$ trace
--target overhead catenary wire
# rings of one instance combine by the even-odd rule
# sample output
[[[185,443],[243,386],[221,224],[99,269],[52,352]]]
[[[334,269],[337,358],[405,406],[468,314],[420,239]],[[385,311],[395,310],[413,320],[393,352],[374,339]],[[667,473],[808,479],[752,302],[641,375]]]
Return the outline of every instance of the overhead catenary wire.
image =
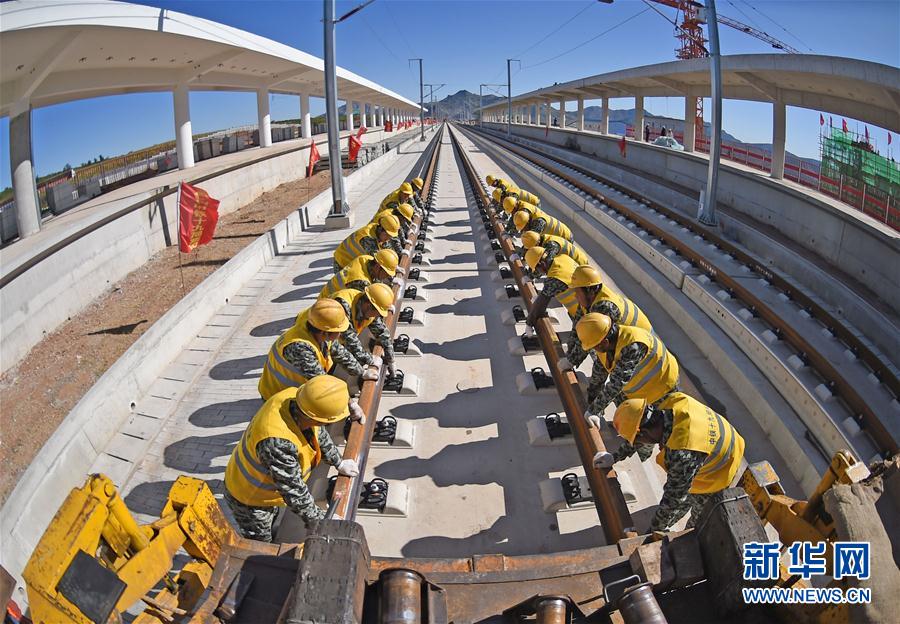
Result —
[[[551,36],[573,21],[588,9],[597,4],[596,0],[592,0],[589,2],[571,17],[525,50],[514,55],[514,57],[520,57],[533,49],[545,41]]]
[[[748,1],[744,0],[745,4],[777,26],[786,33],[792,37],[811,52],[814,52],[813,48],[811,47],[805,42],[792,32],[787,29],[780,23],[769,16]]]

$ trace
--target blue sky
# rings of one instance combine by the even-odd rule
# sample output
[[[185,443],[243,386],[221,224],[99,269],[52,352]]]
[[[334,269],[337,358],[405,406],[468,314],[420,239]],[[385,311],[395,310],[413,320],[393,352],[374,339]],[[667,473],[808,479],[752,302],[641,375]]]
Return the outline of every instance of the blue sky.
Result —
[[[521,1],[379,0],[337,27],[338,64],[414,100],[418,100],[418,73],[406,59],[424,57],[426,82],[447,84],[436,95],[441,98],[464,88],[477,93],[479,83],[505,83],[505,58],[521,58],[522,69],[513,71],[513,93],[517,93],[592,74],[674,59],[673,25],[640,0],[616,0],[611,6],[591,0]],[[766,31],[805,52],[852,57],[900,66],[899,0],[749,0],[717,0],[718,12]],[[171,94],[149,93],[86,100],[34,110],[33,139],[36,171],[42,175],[98,156],[117,154],[174,138]],[[322,57],[322,3],[318,1],[146,1],[142,4],[174,10],[234,26]],[[190,96],[194,132],[256,123],[254,93],[195,93]],[[723,108],[724,128],[744,141],[771,142],[771,105],[728,100]],[[818,112],[788,108],[787,148],[803,156],[818,156]],[[727,27],[719,29],[724,54],[770,52],[768,45]],[[299,103],[296,96],[272,95],[272,119],[298,117]],[[681,117],[684,103],[680,98],[645,99],[645,107],[653,113]],[[0,119],[0,187],[9,186],[8,118]],[[885,131],[870,129],[879,148],[885,148]],[[632,108],[632,100],[613,101],[613,108]],[[338,2],[339,15],[359,2]],[[323,111],[323,101],[313,98],[313,114]],[[673,17],[673,10],[658,6],[660,12]],[[611,31],[579,47],[584,42],[613,27]]]

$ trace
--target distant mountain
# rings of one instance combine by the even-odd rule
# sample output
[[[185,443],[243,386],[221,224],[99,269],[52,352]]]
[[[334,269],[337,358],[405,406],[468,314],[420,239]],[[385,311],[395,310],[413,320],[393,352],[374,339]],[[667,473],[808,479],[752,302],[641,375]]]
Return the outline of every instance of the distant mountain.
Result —
[[[476,112],[479,106],[479,94],[469,92],[466,90],[461,90],[456,93],[448,96],[439,101],[435,107],[435,111],[440,118],[447,118],[461,120],[476,118]],[[500,97],[492,94],[485,94],[483,98],[483,104],[488,105],[504,99]],[[429,103],[425,103],[427,108]]]

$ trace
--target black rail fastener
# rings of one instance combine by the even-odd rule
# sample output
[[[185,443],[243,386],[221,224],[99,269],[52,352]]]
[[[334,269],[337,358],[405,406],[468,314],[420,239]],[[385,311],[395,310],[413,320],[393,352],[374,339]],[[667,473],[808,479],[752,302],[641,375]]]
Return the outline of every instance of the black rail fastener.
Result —
[[[418,280],[420,277],[420,268],[413,268],[409,270],[408,279],[413,280]]]
[[[398,322],[405,323],[412,323],[414,316],[414,311],[412,307],[407,306],[401,311],[398,318]]]
[[[390,415],[386,415],[380,420],[376,422],[373,434],[372,440],[378,442],[386,442],[389,444],[393,444],[396,438],[397,426],[397,422],[396,418]]]
[[[522,345],[526,352],[531,351],[537,351],[541,349],[539,339],[537,335],[528,336],[524,334],[521,337]]]
[[[506,258],[502,251],[498,251],[496,252],[495,253],[495,259],[498,263],[505,262]]]
[[[386,506],[389,487],[388,482],[381,478],[376,477],[369,482],[364,483],[360,495],[359,508],[376,510],[382,513]]]
[[[417,285],[409,285],[405,290],[404,294],[404,298],[409,299],[415,299],[417,295]]]
[[[410,337],[406,334],[401,334],[395,338],[393,343],[394,351],[399,352],[405,354],[408,352],[410,345]]]
[[[494,240],[498,238],[496,233],[493,228],[488,228],[487,235],[489,240]]]
[[[510,268],[506,266],[501,266],[499,270],[500,275],[502,279],[506,280],[507,279],[512,279],[513,275]]]
[[[411,261],[412,264],[421,264],[423,260],[423,255],[421,252],[417,252],[412,256]]]
[[[591,498],[585,495],[582,491],[578,475],[574,473],[567,473],[560,479],[565,499],[568,505],[586,501]]]
[[[520,296],[519,287],[515,284],[506,284],[504,287],[508,298],[512,299]]]
[[[383,387],[383,391],[395,392],[399,392],[403,389],[404,375],[402,370],[397,370],[393,376],[386,376]]]
[[[572,435],[572,431],[570,425],[562,420],[562,417],[557,413],[549,413],[544,420],[549,437],[551,440]]]
[[[418,240],[414,248],[414,251],[419,252],[424,252],[425,248],[425,241],[423,240]]]
[[[536,389],[549,388],[554,387],[555,383],[551,375],[549,375],[540,367],[536,367],[531,370],[531,373]]]
[[[513,305],[512,311],[514,318],[517,322],[523,322],[526,320],[527,316],[522,306],[518,305]]]
[[[490,244],[493,251],[498,251],[502,250],[500,242],[497,240],[492,240]]]

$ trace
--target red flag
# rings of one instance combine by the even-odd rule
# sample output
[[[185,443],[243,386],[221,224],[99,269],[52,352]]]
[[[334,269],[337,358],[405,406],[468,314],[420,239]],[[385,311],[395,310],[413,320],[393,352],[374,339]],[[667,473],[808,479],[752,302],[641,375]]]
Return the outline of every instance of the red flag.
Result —
[[[313,174],[315,164],[320,160],[320,155],[318,151],[317,146],[314,140],[311,140],[311,145],[309,155],[309,159],[307,171],[307,177],[311,177]]]
[[[842,119],[842,131],[846,133],[850,133],[849,132],[848,126],[846,120]]]
[[[868,127],[866,126],[864,126],[865,136],[867,142],[869,142],[869,134]]]
[[[627,147],[625,136],[624,135],[620,138],[619,143],[619,147],[620,153],[623,158],[627,157],[626,153]]]
[[[209,243],[213,237],[218,218],[218,207],[220,202],[210,197],[207,192],[197,187],[182,182],[180,188],[179,213],[180,222],[179,229],[179,248],[181,252],[189,253],[199,246]]]
[[[389,120],[384,122],[384,131],[387,132],[392,132],[393,130],[393,123]]]
[[[362,145],[362,141],[355,136],[348,136],[349,143],[348,152],[349,162],[356,162],[357,157],[360,149]]]
[[[891,145],[892,141],[892,136],[890,132],[888,132],[887,135],[887,144],[890,145]]]
[[[825,121],[824,117],[820,112],[820,126],[824,126]]]
[[[361,126],[358,130],[356,136],[357,138],[361,138],[363,134],[367,133],[367,129],[365,126]]]

